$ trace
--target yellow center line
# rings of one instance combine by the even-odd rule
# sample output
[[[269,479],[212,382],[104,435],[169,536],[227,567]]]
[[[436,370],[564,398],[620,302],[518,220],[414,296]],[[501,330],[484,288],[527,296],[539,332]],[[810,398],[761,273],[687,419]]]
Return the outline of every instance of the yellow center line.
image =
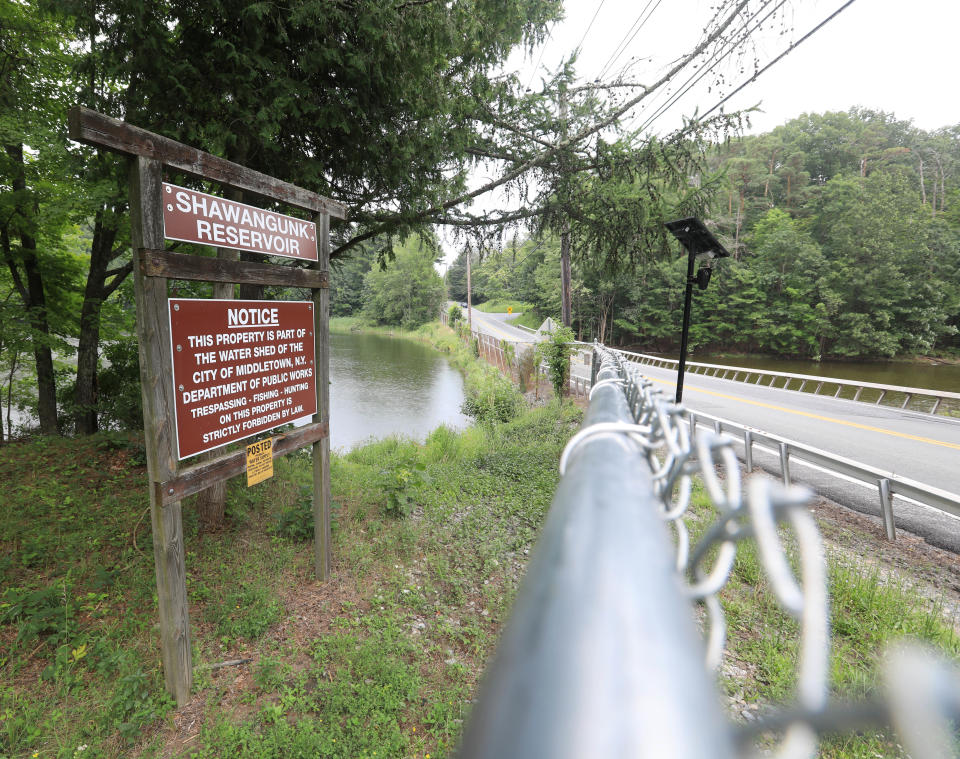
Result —
[[[503,336],[505,339],[514,341],[523,342],[519,337],[510,334],[498,328],[493,322],[493,320],[489,320],[483,317],[478,317],[477,321],[482,322],[484,326],[492,330],[496,333]],[[474,311],[475,314],[479,312]]]
[[[741,403],[809,418],[887,435],[921,442],[953,449],[960,450],[960,444],[952,443],[871,426],[780,406],[729,395],[697,387],[693,387],[694,391]],[[675,382],[658,379],[644,375],[653,381],[662,384],[675,386]]]

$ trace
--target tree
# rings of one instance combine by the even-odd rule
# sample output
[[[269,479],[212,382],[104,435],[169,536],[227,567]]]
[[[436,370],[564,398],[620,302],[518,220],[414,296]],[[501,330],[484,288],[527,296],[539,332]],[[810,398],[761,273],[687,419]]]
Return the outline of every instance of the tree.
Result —
[[[468,147],[476,141],[474,116],[499,85],[490,74],[517,44],[542,39],[545,25],[559,15],[560,0],[479,0],[469,3],[361,1],[336,5],[322,0],[297,0],[279,5],[245,0],[213,0],[199,4],[188,0],[71,0],[78,18],[93,18],[90,31],[101,40],[100,55],[109,74],[127,87],[125,119],[349,204],[353,223],[388,222],[377,230],[401,235],[420,225],[419,212],[458,193],[464,186]],[[336,238],[347,241],[350,231],[341,229]]]
[[[330,287],[331,293],[331,316],[350,316],[361,311],[363,304],[363,291],[365,277],[375,262],[376,250],[374,246],[365,246],[352,250],[350,254],[341,257],[332,262]]]
[[[467,249],[465,246],[447,269],[444,277],[447,289],[447,293],[449,298],[458,302],[466,302],[467,298],[467,270],[466,263]]]
[[[550,334],[547,340],[537,343],[536,348],[536,356],[540,362],[546,362],[548,375],[554,390],[555,397],[559,400],[565,395],[568,386],[570,373],[570,359],[573,349],[574,334],[570,328],[559,326]]]
[[[840,295],[840,308],[832,317],[829,337],[832,353],[848,356],[892,356],[902,351],[922,352],[932,349],[940,337],[955,331],[950,325],[952,314],[945,312],[946,292],[956,292],[959,277],[951,266],[956,260],[955,240],[948,246],[937,223],[924,212],[904,174],[878,171],[864,178],[843,176],[831,179],[824,188],[814,233],[833,263],[827,279],[829,288]]]
[[[75,286],[76,262],[62,241],[68,226],[71,188],[67,183],[68,155],[65,148],[63,110],[59,89],[66,75],[65,34],[56,17],[41,7],[9,2],[0,9],[0,193],[0,252],[24,312],[35,363],[38,390],[37,411],[42,433],[57,434],[58,426],[53,347],[68,348],[56,335],[64,334],[72,300],[67,293]]]
[[[365,278],[363,315],[376,324],[395,325],[410,329],[437,318],[445,296],[442,279],[433,266],[440,252],[433,241],[426,242],[419,238],[408,238],[396,252],[394,260],[383,268],[375,267],[369,271]]]

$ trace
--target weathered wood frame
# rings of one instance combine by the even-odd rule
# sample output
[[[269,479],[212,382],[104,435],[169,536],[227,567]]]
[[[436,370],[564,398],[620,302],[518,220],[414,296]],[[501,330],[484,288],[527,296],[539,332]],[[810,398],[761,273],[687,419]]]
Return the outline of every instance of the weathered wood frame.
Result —
[[[151,516],[159,610],[162,656],[166,688],[181,706],[189,700],[192,683],[192,664],[181,504],[182,499],[245,471],[244,451],[226,453],[184,466],[177,459],[168,312],[168,280],[175,279],[210,281],[226,295],[232,295],[233,285],[247,283],[308,288],[313,291],[317,411],[310,425],[274,439],[274,459],[310,444],[313,458],[313,512],[315,524],[315,568],[318,579],[325,581],[330,575],[329,316],[328,266],[330,250],[329,217],[346,218],[346,207],[322,196],[83,107],[73,107],[68,115],[71,139],[130,156],[129,191],[134,280]],[[162,210],[163,167],[220,183],[226,188],[246,191],[311,212],[319,233],[319,257],[307,268],[184,255],[165,250]]]

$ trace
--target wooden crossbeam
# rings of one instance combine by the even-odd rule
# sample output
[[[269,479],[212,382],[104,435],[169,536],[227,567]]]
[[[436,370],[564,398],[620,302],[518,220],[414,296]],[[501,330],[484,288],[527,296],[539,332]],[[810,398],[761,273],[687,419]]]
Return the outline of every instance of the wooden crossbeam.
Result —
[[[164,503],[170,503],[184,499],[205,489],[216,482],[229,479],[244,472],[246,467],[246,450],[238,450],[182,469],[172,478],[159,484],[160,497]],[[329,423],[324,421],[310,424],[274,438],[272,450],[274,459],[321,440],[329,436]]]
[[[138,255],[143,275],[150,277],[161,277],[170,279],[307,288],[312,289],[327,288],[329,283],[328,272],[274,264],[238,261],[176,253],[166,250],[140,249]]]
[[[346,218],[347,209],[344,204],[227,160],[81,106],[74,106],[68,113],[69,136],[74,140],[127,155],[140,156],[157,160],[164,165],[193,176],[211,180],[309,211],[323,213],[342,219]]]

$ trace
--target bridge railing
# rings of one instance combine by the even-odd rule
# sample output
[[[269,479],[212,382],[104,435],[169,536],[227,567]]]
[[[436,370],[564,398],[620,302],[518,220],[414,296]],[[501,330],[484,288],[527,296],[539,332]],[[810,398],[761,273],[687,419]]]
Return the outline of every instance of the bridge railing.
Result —
[[[815,521],[806,507],[808,492],[757,479],[744,498],[731,440],[706,429],[690,438],[681,408],[669,402],[634,370],[609,351],[601,350],[593,370],[594,384],[582,429],[570,440],[560,459],[561,479],[508,621],[462,737],[460,758],[626,756],[723,759],[752,755],[758,736],[780,735],[778,747],[763,746],[765,756],[808,758],[816,754],[820,731],[838,732],[893,722],[908,753],[917,757],[947,756],[960,700],[960,680],[915,647],[893,655],[885,672],[887,700],[855,704],[829,702],[830,651],[826,557]],[[739,726],[726,717],[717,692],[716,671],[723,656],[727,630],[719,594],[731,574],[740,542],[755,539],[765,581],[784,610],[800,622],[795,698],[788,707],[771,707],[758,721]],[[690,515],[691,475],[701,475],[713,512]],[[713,522],[697,540],[691,538],[685,519]],[[781,539],[782,524],[795,539],[789,559]],[[705,632],[701,635],[693,604],[702,604]]]
[[[808,393],[842,398],[877,405],[886,405],[933,414],[960,410],[960,393],[930,389],[899,386],[845,379],[687,361],[686,372]],[[678,360],[627,351],[614,351],[635,363],[674,369],[678,366]]]
[[[472,328],[469,337],[463,335],[466,340],[476,340],[479,357],[498,368],[503,373],[516,379],[519,375],[522,352],[533,349],[533,344],[516,341],[509,341],[513,346],[513,352],[504,351],[505,341],[491,335],[481,332],[476,328]],[[586,398],[590,388],[590,383],[585,377],[576,376],[572,371],[568,381],[568,392],[570,396],[581,399]],[[579,361],[587,366],[591,364],[593,345],[575,341],[575,349],[570,361]],[[441,311],[440,322],[449,327],[449,317],[447,311]],[[547,376],[547,369],[545,361],[538,368],[541,376]],[[533,380],[539,384],[540,376]],[[525,327],[532,333],[537,331]],[[461,322],[466,326],[466,321]]]

